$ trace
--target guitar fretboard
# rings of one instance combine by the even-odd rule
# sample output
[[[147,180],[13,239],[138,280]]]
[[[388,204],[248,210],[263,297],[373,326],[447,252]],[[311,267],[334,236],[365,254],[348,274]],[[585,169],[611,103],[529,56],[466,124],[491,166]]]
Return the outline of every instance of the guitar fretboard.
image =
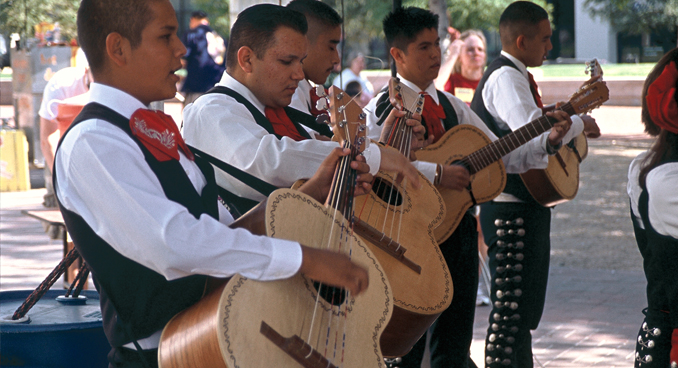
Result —
[[[470,174],[473,175],[529,141],[550,129],[558,120],[544,115],[482,148],[472,153],[460,160],[463,165],[468,169]],[[570,115],[576,113],[569,102],[556,109],[565,111]]]

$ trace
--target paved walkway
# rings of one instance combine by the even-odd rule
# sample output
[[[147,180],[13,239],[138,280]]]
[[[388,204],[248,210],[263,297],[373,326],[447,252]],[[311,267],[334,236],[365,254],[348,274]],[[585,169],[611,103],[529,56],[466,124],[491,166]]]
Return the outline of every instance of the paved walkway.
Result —
[[[580,193],[575,200],[557,207],[554,214],[552,263],[546,308],[540,327],[534,333],[535,366],[554,367],[632,367],[636,333],[642,317],[641,311],[645,304],[645,283],[628,218],[628,206],[625,199],[626,168],[632,157],[650,144],[639,125],[640,113],[639,108],[627,107],[605,107],[594,112],[604,134],[603,139],[591,142],[590,156],[582,166]],[[49,240],[40,222],[21,214],[21,210],[41,209],[43,189],[36,189],[31,191],[0,193],[0,290],[29,289],[36,287],[58,262],[63,254],[61,240]],[[477,363],[482,364],[484,339],[490,307],[477,307],[472,356]]]

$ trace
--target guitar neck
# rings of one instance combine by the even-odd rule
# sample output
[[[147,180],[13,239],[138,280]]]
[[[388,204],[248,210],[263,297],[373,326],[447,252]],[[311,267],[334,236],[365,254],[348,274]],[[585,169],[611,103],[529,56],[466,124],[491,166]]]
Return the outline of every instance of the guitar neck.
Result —
[[[529,123],[463,158],[460,162],[469,170],[470,174],[474,174],[500,159],[504,156],[518,148],[534,138],[551,129],[558,120],[544,115]],[[562,110],[566,112],[570,115],[574,115],[576,113],[569,102],[555,110]]]

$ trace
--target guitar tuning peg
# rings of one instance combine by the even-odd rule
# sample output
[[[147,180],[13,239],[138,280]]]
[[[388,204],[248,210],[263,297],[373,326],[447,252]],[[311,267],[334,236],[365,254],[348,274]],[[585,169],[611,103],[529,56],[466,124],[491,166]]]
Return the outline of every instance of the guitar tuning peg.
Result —
[[[326,114],[322,114],[316,117],[316,122],[319,124],[324,124],[329,125],[330,123],[330,119],[328,115]]]
[[[315,90],[317,96],[322,97],[328,96],[327,95],[323,86],[321,85],[316,85]]]
[[[359,120],[364,120],[366,118],[366,114],[363,112],[362,111],[359,115]]]
[[[317,110],[327,110],[328,108],[327,100],[325,98],[321,98],[316,101],[316,106],[315,106]]]

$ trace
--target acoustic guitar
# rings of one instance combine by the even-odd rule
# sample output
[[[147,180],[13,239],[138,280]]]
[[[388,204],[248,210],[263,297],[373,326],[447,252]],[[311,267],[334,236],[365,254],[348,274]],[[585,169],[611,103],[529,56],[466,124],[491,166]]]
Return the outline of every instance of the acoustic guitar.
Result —
[[[563,146],[556,154],[548,157],[548,165],[546,169],[532,169],[520,175],[528,191],[539,204],[546,207],[550,207],[571,200],[576,196],[579,186],[579,176],[580,170],[579,166],[588,153],[588,147],[586,135],[582,133]],[[587,67],[585,73],[602,82],[603,71],[596,58],[586,62]]]
[[[464,190],[453,190],[448,188],[438,187],[447,207],[447,215],[441,226],[437,228],[435,234],[438,241],[443,242],[454,232],[464,214],[471,206],[492,200],[502,192],[506,184],[506,172],[501,158],[529,141],[550,129],[556,121],[546,116],[542,116],[501,138],[491,141],[481,130],[470,124],[460,124],[446,132],[439,141],[416,152],[418,160],[448,165],[457,164],[465,166],[471,175],[471,184]],[[584,113],[597,107],[609,99],[609,91],[604,82],[598,81],[584,86],[572,95],[570,101],[558,108],[571,115]]]
[[[394,173],[380,171],[374,181],[371,194],[355,198],[356,225],[354,231],[368,242],[375,255],[384,268],[393,289],[395,305],[392,317],[381,339],[382,353],[387,357],[401,357],[408,352],[442,312],[450,305],[453,295],[453,282],[448,268],[433,232],[445,216],[445,205],[443,199],[433,185],[420,174],[421,189],[416,190],[404,182],[397,183]],[[400,118],[392,128],[392,135],[387,144],[392,149],[399,149],[405,156],[409,156],[412,133],[411,128],[405,124],[405,118]],[[394,99],[392,103],[396,104],[410,116],[423,106],[423,96],[406,105]]]
[[[269,281],[256,281],[237,275],[196,304],[173,318],[163,330],[158,353],[160,366],[164,368],[201,367],[255,368],[260,367],[317,368],[350,367],[386,367],[379,343],[381,335],[392,314],[393,296],[386,273],[373,253],[351,230],[351,203],[357,175],[348,165],[364,144],[364,137],[355,137],[347,133],[348,138],[344,146],[352,148],[352,154],[343,158],[338,165],[328,201],[325,205],[302,193],[291,189],[281,189],[272,193],[267,200],[243,216],[234,224],[276,238],[294,240],[309,246],[345,252],[356,263],[368,269],[370,285],[360,296],[354,297],[346,290],[319,284],[303,275],[297,275],[285,280]],[[349,119],[349,111],[363,112],[335,87],[331,92],[331,97],[343,112],[339,129],[356,132],[364,129],[364,122]]]

